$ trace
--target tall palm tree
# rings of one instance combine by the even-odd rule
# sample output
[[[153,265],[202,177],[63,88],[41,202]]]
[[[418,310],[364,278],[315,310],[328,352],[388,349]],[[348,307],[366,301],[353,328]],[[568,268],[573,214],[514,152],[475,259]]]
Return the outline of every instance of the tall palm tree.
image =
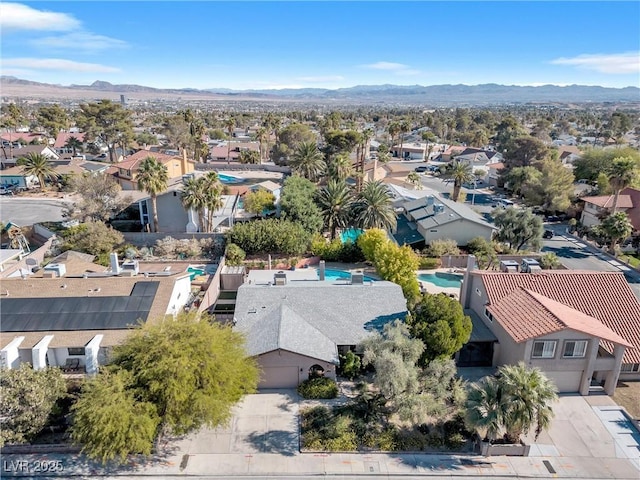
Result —
[[[205,192],[205,199],[204,203],[207,213],[207,232],[213,232],[213,221],[214,213],[221,208],[223,204],[222,197],[222,193],[223,187],[216,172],[209,172],[201,178],[204,185],[203,188]]]
[[[260,154],[254,150],[241,150],[239,154],[239,162],[243,164],[260,164]]]
[[[366,157],[368,151],[369,143],[374,134],[373,129],[367,128],[360,133],[360,141],[358,147],[359,151],[358,166],[356,170],[358,174],[357,181],[357,190],[360,191],[362,190],[362,183],[364,178],[365,162]]]
[[[77,152],[78,149],[82,148],[83,144],[78,138],[72,136],[67,139],[67,140],[64,146],[65,148],[69,148],[72,149],[72,153],[74,157],[76,156]]]
[[[325,226],[330,230],[332,241],[336,236],[336,232],[337,228],[345,228],[349,226],[354,198],[350,189],[344,180],[332,179],[328,181],[327,185],[320,190],[317,196],[317,203],[321,210],[324,220]]]
[[[348,178],[354,174],[354,170],[353,165],[351,160],[347,154],[341,154],[333,158],[329,166],[329,174],[332,179],[339,181],[344,181]]]
[[[50,163],[47,157],[38,153],[32,152],[27,155],[18,159],[17,163],[22,167],[22,171],[24,175],[34,176],[38,179],[41,189],[45,191],[46,185],[46,180],[53,180],[59,178],[59,174],[55,172],[54,168]]]
[[[203,182],[199,181],[201,179],[191,177],[184,184],[181,193],[181,200],[184,207],[188,209],[193,209],[196,213],[198,217],[198,222],[201,232],[205,228],[204,213],[206,199]]]
[[[322,152],[319,151],[315,142],[302,142],[297,147],[290,162],[293,172],[310,180],[315,182],[323,175],[326,169],[326,164],[324,160]]]
[[[475,180],[472,168],[469,164],[463,163],[458,161],[454,161],[445,168],[444,178],[452,179],[454,184],[453,192],[451,198],[456,203],[460,194],[461,188],[464,183],[471,182]]]
[[[386,185],[380,181],[371,181],[365,183],[362,192],[360,192],[354,206],[354,211],[357,225],[364,229],[377,228],[388,230],[394,229],[397,223],[397,219],[392,204],[392,200]]]
[[[227,129],[228,137],[229,135],[228,143],[227,164],[230,164],[230,156],[231,140],[233,135],[233,131],[236,125],[236,121],[232,116],[224,121],[224,125]]]
[[[612,213],[616,214],[620,191],[632,184],[632,183],[637,176],[638,171],[638,167],[634,159],[630,157],[619,157],[614,159],[607,173],[610,184],[614,192],[614,201]]]
[[[161,163],[153,156],[148,156],[140,164],[136,177],[138,189],[149,194],[151,198],[153,213],[154,232],[159,232],[157,209],[157,195],[165,191],[168,186],[168,170],[166,166]]]
[[[404,135],[410,131],[411,130],[411,126],[409,122],[407,120],[403,120],[398,126],[398,130],[400,134],[400,158],[403,159],[403,151]]]
[[[264,146],[266,143],[268,148],[269,135],[266,128],[262,127],[256,131],[256,138],[259,142],[260,164],[264,159]]]

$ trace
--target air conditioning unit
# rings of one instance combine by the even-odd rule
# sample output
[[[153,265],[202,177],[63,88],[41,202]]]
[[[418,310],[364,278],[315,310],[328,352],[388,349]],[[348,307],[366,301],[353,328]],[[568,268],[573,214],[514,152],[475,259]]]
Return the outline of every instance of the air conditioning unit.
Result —
[[[43,277],[48,278],[63,277],[66,273],[66,268],[64,264],[53,263],[46,265],[43,269]]]
[[[520,268],[522,273],[531,273],[543,271],[538,261],[534,259],[530,259],[524,258],[526,259],[522,259],[521,266]]]
[[[120,273],[131,272],[131,276],[136,275],[139,273],[139,264],[137,260],[125,260],[122,264],[120,268]]]
[[[517,273],[519,265],[517,261],[513,260],[503,260],[501,261],[500,262],[500,270],[501,272],[512,273]]]

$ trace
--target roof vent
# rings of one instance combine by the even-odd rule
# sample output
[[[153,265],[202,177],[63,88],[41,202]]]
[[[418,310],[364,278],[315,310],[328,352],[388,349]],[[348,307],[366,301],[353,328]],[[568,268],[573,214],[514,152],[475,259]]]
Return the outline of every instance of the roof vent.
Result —
[[[351,284],[354,285],[363,285],[364,283],[364,274],[360,272],[353,272],[355,273],[351,273]]]
[[[286,273],[284,271],[280,271],[275,274],[274,275],[274,285],[279,286],[281,286],[286,285],[287,281]]]
[[[528,258],[523,258],[521,264],[521,272],[525,273],[529,273],[540,272],[542,269],[538,261],[534,259]]]
[[[122,273],[127,272],[132,272],[132,275],[137,275],[139,272],[139,264],[137,260],[125,260],[122,265],[121,268],[120,272]]]
[[[439,204],[434,204],[433,208],[434,212],[434,214],[439,214],[444,212],[444,206],[445,205],[437,203]]]

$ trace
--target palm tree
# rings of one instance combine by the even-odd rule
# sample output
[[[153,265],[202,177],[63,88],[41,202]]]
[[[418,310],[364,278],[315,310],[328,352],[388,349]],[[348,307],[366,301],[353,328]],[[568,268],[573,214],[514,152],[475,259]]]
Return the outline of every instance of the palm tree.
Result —
[[[455,161],[448,165],[445,170],[444,177],[447,178],[452,179],[454,183],[453,193],[451,198],[455,203],[458,200],[462,185],[465,183],[474,181],[475,177],[473,173],[472,168],[469,164],[458,162],[460,161]]]
[[[358,175],[357,180],[357,190],[360,191],[362,190],[362,183],[364,178],[365,162],[370,141],[374,133],[372,129],[368,128],[360,132],[360,141],[358,146],[359,154],[357,171]]]
[[[350,189],[344,180],[332,179],[328,181],[327,185],[320,190],[317,196],[317,203],[321,210],[324,218],[325,226],[330,230],[332,241],[336,236],[336,232],[337,228],[344,228],[348,227],[351,216],[351,212],[354,198]]]
[[[397,122],[391,122],[387,128],[387,129],[390,139],[392,149],[395,144],[395,139],[400,130],[400,124]]]
[[[620,157],[613,159],[612,164],[607,173],[610,184],[614,192],[614,201],[612,213],[616,213],[620,192],[631,184],[637,176],[638,168],[634,159],[630,157]]]
[[[233,131],[236,125],[235,119],[231,117],[224,121],[224,125],[227,129],[227,132],[229,136],[228,143],[227,164],[230,164],[230,156],[231,140],[233,135]]]
[[[610,243],[609,252],[615,255],[617,242],[621,239],[624,239],[630,236],[633,230],[633,227],[629,218],[625,212],[616,212],[606,217],[597,228],[604,237],[610,238]]]
[[[477,384],[471,386],[466,402],[466,422],[472,428],[477,428],[484,431],[489,439],[494,440],[498,438],[500,433],[504,432],[504,438],[511,443],[518,443],[521,435],[526,434],[534,427],[536,441],[541,431],[549,427],[553,414],[551,405],[557,398],[555,385],[537,368],[529,368],[521,361],[518,365],[507,365],[500,368],[497,377],[486,377]]]
[[[260,153],[254,150],[241,150],[239,154],[239,162],[243,164],[260,164]]]
[[[353,165],[351,160],[347,154],[341,154],[333,158],[329,166],[329,174],[332,179],[340,181],[344,181],[348,178],[354,174],[354,170]]]
[[[392,204],[392,200],[386,185],[380,181],[371,181],[365,183],[363,190],[360,193],[354,207],[354,211],[357,225],[364,229],[375,228],[390,230],[395,228],[397,220]]]
[[[415,172],[410,172],[407,176],[407,182],[411,184],[411,186],[412,184],[414,189],[419,189],[421,186],[420,180],[420,176],[417,172],[413,171]]]
[[[303,142],[298,145],[295,151],[290,162],[293,172],[310,180],[315,182],[324,174],[326,167],[322,152],[319,151],[315,142]]]
[[[74,157],[76,156],[77,152],[78,149],[82,148],[83,144],[78,138],[72,136],[67,139],[67,140],[65,144],[65,148],[69,148],[72,149],[72,153]]]
[[[159,232],[157,209],[157,195],[167,189],[168,185],[168,171],[166,166],[161,163],[153,156],[148,156],[140,164],[136,177],[138,189],[149,194],[151,198],[153,213],[154,232]]]
[[[411,126],[408,121],[405,120],[399,123],[398,130],[400,134],[400,159],[403,159],[403,150],[404,134],[409,132],[411,130]]]
[[[203,188],[204,184],[200,180],[192,177],[187,180],[184,184],[181,193],[181,198],[183,206],[188,209],[193,209],[196,213],[198,217],[198,222],[201,232],[205,228],[204,223],[205,193]]]
[[[18,159],[17,163],[22,167],[22,171],[24,175],[34,176],[38,179],[41,189],[45,191],[46,185],[46,180],[53,180],[59,178],[59,174],[55,172],[54,168],[50,163],[47,157],[38,153],[32,152],[25,156]]]
[[[266,143],[268,147],[269,135],[266,128],[262,127],[256,131],[256,138],[259,143],[260,163],[262,163],[264,156],[264,144]]]
[[[216,172],[209,172],[204,176],[200,178],[204,185],[203,188],[205,192],[205,199],[204,203],[207,213],[207,232],[213,232],[213,221],[214,213],[223,206],[222,193],[223,187]]]

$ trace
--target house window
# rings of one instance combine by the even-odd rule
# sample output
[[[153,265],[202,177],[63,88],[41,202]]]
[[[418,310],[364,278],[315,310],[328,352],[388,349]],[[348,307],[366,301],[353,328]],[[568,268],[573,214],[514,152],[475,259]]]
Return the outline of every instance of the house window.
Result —
[[[585,339],[580,341],[565,341],[564,348],[563,357],[568,358],[583,358],[586,352],[587,342]]]
[[[83,347],[79,347],[81,348],[68,348],[68,355],[73,356],[80,356],[85,355],[85,348]]]
[[[484,310],[485,316],[490,320],[488,321],[493,322],[494,318],[492,314],[485,308],[485,312]]]
[[[555,354],[556,341],[538,341],[534,342],[532,354],[532,358],[553,358]]]
[[[631,373],[640,372],[640,364],[638,363],[632,364],[628,363],[626,364],[622,364],[621,367],[621,372],[626,373]]]

